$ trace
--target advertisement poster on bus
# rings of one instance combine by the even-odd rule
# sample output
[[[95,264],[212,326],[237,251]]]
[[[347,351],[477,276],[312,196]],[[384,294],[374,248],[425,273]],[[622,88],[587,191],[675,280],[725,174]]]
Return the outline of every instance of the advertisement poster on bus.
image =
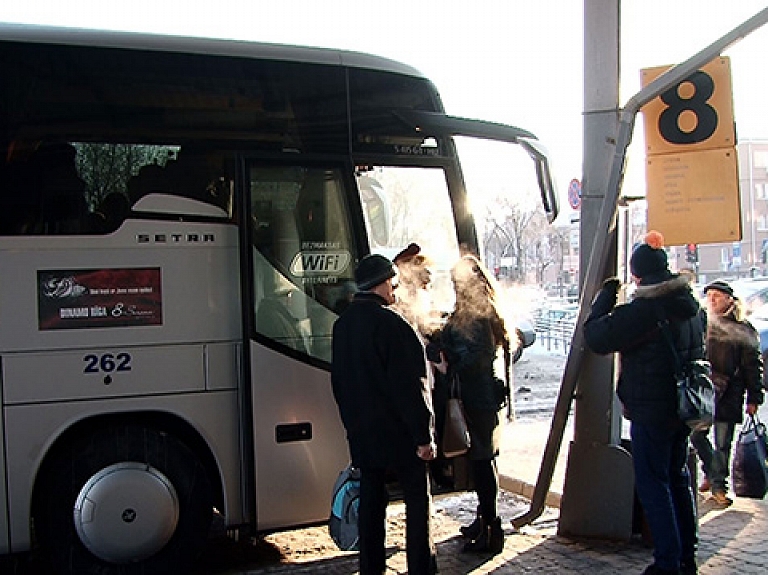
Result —
[[[161,268],[118,268],[113,269],[65,270],[38,270],[38,311],[39,329],[43,331],[50,330],[162,325]]]

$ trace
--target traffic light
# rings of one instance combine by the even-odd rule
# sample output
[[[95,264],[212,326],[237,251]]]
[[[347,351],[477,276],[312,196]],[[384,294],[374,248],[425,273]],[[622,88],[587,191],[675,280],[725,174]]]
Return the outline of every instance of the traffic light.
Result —
[[[696,263],[698,260],[698,248],[696,244],[690,243],[686,245],[686,261],[690,263]]]

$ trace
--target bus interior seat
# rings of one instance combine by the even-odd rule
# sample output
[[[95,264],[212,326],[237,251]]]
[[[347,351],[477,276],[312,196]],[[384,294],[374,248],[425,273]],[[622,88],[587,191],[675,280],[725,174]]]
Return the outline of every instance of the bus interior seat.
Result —
[[[92,215],[91,228],[91,233],[104,234],[108,234],[117,230],[128,217],[131,211],[131,205],[127,196],[120,192],[113,192],[107,194],[101,201]]]
[[[165,169],[161,166],[155,163],[151,163],[143,166],[139,169],[138,174],[129,179],[127,185],[127,193],[131,204],[135,204],[139,200],[145,195],[155,192],[168,193]]]
[[[265,298],[259,303],[256,319],[256,325],[257,331],[301,352],[308,353],[307,347],[299,325],[299,321],[290,312],[286,301],[291,295],[293,290],[284,289],[277,292],[273,295]]]
[[[130,179],[128,185],[128,195],[132,204],[148,194],[155,192],[177,195],[199,200],[221,208],[232,216],[232,200],[234,176],[234,159],[222,153],[181,149],[175,159],[170,159],[162,166],[155,163],[142,166],[137,175]]]

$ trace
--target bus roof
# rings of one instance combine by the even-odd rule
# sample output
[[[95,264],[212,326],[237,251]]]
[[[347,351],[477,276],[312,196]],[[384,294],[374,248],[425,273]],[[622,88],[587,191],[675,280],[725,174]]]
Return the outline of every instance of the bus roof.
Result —
[[[54,44],[187,53],[232,57],[300,62],[380,70],[418,77],[425,77],[418,70],[405,64],[378,56],[357,52],[333,49],[255,42],[238,40],[166,35],[117,31],[7,23],[0,23],[0,41],[13,41],[27,43]]]

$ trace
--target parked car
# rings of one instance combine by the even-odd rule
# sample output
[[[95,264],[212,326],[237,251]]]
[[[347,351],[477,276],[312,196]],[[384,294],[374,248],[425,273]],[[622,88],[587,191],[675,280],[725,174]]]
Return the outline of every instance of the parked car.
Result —
[[[763,276],[755,278],[745,278],[734,280],[729,282],[733,288],[735,293],[745,304],[747,316],[752,315],[755,310],[764,308],[768,302],[768,277]]]
[[[518,340],[518,344],[516,347],[512,357],[512,362],[515,363],[519,361],[523,353],[523,349],[531,346],[536,341],[536,332],[533,324],[531,321],[524,319],[518,319],[516,324],[515,331]]]
[[[755,309],[748,319],[758,332],[760,339],[760,347],[764,365],[764,369],[763,384],[764,388],[768,389],[768,304]]]

